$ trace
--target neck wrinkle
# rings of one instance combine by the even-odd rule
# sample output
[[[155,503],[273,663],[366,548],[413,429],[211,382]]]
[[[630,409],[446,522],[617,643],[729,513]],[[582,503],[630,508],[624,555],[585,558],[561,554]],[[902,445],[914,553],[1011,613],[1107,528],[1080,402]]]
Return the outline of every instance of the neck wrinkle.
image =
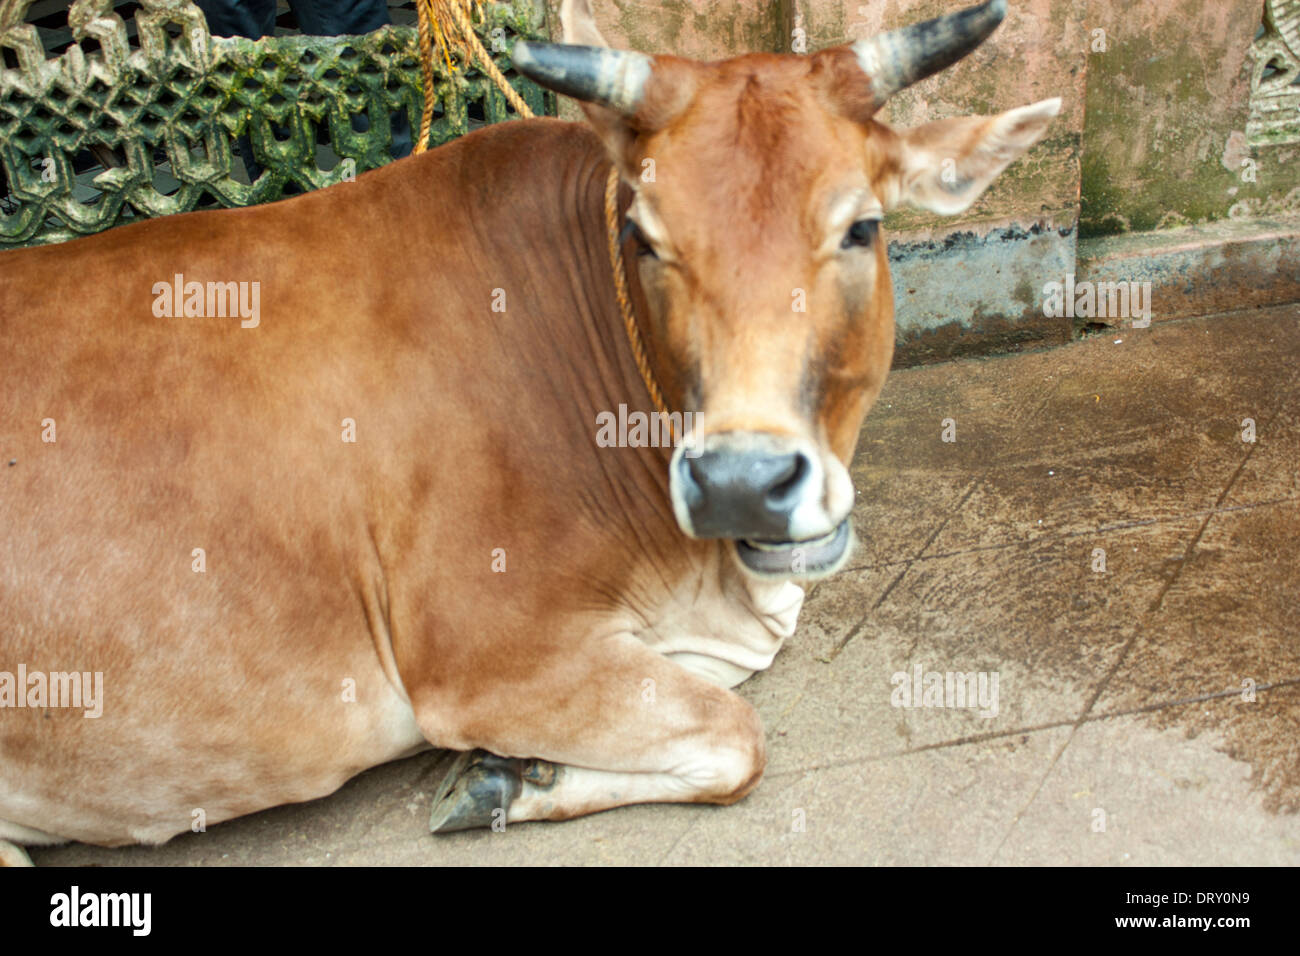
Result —
[[[639,370],[618,301],[609,249],[605,207],[605,191],[611,163],[602,150],[588,154],[573,175],[575,185],[569,214],[579,227],[574,236],[576,259],[587,266],[585,305],[579,316],[588,348],[597,359],[594,365],[599,380],[593,383],[594,412],[610,411],[617,416],[619,403],[626,404],[628,412],[641,411],[652,416],[658,412]],[[658,492],[658,504],[671,519],[668,483],[668,464],[673,449],[647,447],[636,449],[600,449],[603,469],[609,476],[612,454],[635,455],[642,478],[650,477],[652,489],[638,483],[637,492],[644,497],[651,490]],[[658,356],[646,336],[647,328],[635,275],[624,258],[634,324],[643,341],[652,370]],[[620,183],[616,230],[620,229],[631,192],[625,183]],[[594,413],[590,425],[595,429]]]

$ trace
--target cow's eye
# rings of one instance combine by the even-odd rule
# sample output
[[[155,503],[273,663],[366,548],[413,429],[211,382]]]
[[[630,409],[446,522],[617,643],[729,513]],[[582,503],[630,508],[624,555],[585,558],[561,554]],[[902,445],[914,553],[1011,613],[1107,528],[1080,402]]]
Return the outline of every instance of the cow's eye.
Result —
[[[861,219],[852,224],[840,246],[845,249],[856,247],[870,247],[875,241],[878,233],[879,219]]]
[[[629,237],[636,242],[636,252],[639,257],[659,258],[638,224],[632,218],[627,218],[620,237],[620,244],[625,243]]]

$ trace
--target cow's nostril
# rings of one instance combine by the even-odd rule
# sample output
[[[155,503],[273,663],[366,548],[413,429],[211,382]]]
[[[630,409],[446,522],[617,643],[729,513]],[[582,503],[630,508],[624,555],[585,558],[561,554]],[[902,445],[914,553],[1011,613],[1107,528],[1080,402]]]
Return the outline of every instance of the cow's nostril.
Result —
[[[691,480],[698,486],[703,486],[708,482],[707,463],[701,459],[694,459],[687,457],[682,460],[687,467],[687,472]]]
[[[687,506],[692,509],[699,507],[703,501],[707,476],[702,466],[698,466],[695,460],[684,457],[678,467],[678,472],[684,500]]]
[[[778,476],[775,483],[769,487],[765,497],[769,506],[781,509],[787,508],[798,495],[799,490],[810,470],[810,464],[803,454],[793,454],[785,472]]]

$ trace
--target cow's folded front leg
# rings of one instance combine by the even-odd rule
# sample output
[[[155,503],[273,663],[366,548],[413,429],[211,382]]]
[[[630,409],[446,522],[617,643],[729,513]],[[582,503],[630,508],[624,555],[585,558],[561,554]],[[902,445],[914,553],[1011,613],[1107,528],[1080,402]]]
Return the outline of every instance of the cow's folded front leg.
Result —
[[[562,820],[623,805],[650,802],[703,802],[727,804],[743,798],[760,780],[765,760],[764,736],[758,714],[742,699],[628,638],[590,646],[565,668],[539,670],[537,685],[526,690],[516,686],[479,698],[485,704],[491,703],[495,727],[490,734],[469,734],[477,750],[458,754],[441,767],[429,826],[438,833],[534,820]]]
[[[739,774],[731,777],[700,765],[694,774],[658,773],[620,773],[554,764],[534,759],[502,758],[484,751],[462,753],[447,767],[436,792],[430,822],[431,832],[442,833],[501,826],[508,822],[566,819],[621,805],[652,802],[705,802],[730,803],[743,797],[757,780],[757,769],[738,786]]]

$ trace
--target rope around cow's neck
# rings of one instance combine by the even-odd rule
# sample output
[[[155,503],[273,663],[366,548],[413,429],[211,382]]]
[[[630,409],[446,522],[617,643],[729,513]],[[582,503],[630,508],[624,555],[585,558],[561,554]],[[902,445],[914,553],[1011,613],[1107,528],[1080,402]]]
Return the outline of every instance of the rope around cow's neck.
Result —
[[[676,442],[676,431],[668,414],[664,400],[649,364],[631,305],[619,238],[617,197],[619,182],[618,168],[616,164],[611,168],[607,181],[605,195],[605,214],[609,254],[615,283],[617,299],[627,335],[639,373],[657,411],[668,424],[673,441]]]
[[[424,102],[420,134],[413,152],[417,154],[427,151],[435,96],[433,92],[433,39],[435,33],[450,72],[449,46],[453,44],[461,60],[468,63],[473,58],[478,60],[484,70],[521,117],[530,118],[534,115],[526,103],[510,85],[476,35],[470,17],[470,6],[476,0],[416,0],[418,16],[418,33],[424,85]],[[605,191],[605,214],[609,254],[620,311],[637,368],[657,411],[667,423],[674,445],[678,437],[649,364],[631,305],[619,238],[617,201],[619,177],[617,165],[611,167]]]

